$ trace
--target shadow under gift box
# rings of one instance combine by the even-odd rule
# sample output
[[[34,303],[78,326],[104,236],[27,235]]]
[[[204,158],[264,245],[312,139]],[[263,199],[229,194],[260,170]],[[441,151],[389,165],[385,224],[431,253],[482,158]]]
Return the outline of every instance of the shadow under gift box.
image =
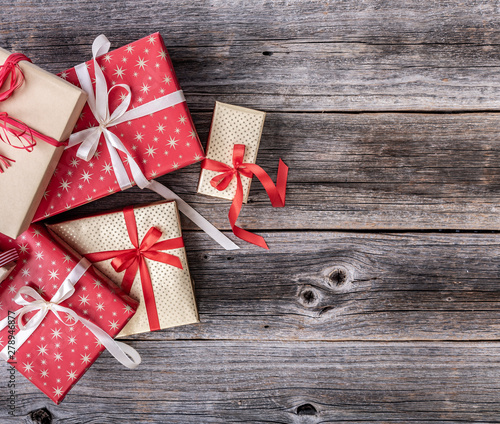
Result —
[[[9,116],[22,122],[34,130],[59,142],[67,140],[73,129],[87,99],[86,93],[77,87],[27,61],[20,61],[19,66],[24,76],[24,83],[17,88],[11,97],[0,103],[0,112],[7,112]],[[0,154],[13,160],[10,167],[0,174],[0,232],[14,239],[27,229],[44,195],[45,191],[64,149],[35,138],[36,144],[32,152],[14,148],[0,141]],[[10,53],[0,47],[0,66],[5,62]],[[11,143],[18,145],[19,141],[7,132],[2,132],[1,137],[7,137]]]
[[[41,323],[26,341],[15,351],[15,360],[8,362],[57,404],[61,402],[66,395],[102,353],[104,346],[82,322],[70,321],[69,315],[64,312],[58,313],[66,323],[61,322],[53,312],[49,311]],[[15,248],[20,253],[15,270],[0,285],[0,321],[6,318],[9,311],[17,311],[22,307],[13,300],[21,288],[30,287],[36,290],[45,300],[51,300],[66,279],[79,262],[80,258],[55,241],[42,225],[34,224],[15,241],[0,234],[0,250]],[[91,266],[74,285],[75,291],[71,297],[59,304],[71,309],[79,316],[98,326],[111,337],[115,337],[133,316],[137,307],[137,303]],[[0,351],[4,349],[9,339],[9,326],[0,332]],[[36,312],[29,312],[26,317],[32,318]],[[16,325],[16,338],[20,328]]]

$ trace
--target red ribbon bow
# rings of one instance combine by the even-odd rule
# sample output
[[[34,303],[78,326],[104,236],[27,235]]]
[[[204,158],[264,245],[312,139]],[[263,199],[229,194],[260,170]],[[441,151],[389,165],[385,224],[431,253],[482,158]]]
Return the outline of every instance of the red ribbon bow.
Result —
[[[44,135],[32,129],[22,122],[11,117],[5,112],[0,112],[0,140],[16,149],[22,149],[31,152],[36,144],[35,137],[57,147],[60,143],[52,138]],[[24,82],[24,75],[19,66],[19,62],[23,60],[31,62],[29,58],[20,53],[14,53],[8,56],[4,64],[0,66],[0,89],[9,81],[7,90],[0,94],[0,103],[10,98],[14,93]],[[4,172],[4,168],[8,168],[11,162],[15,162],[14,160],[0,154],[0,173]],[[9,140],[8,133],[14,136],[19,141],[19,145],[14,144]]]
[[[179,257],[160,251],[174,249],[184,247],[184,243],[182,237],[175,238],[162,241],[158,241],[162,234],[157,228],[151,227],[139,245],[139,241],[136,222],[133,207],[127,207],[123,211],[129,237],[134,247],[133,249],[105,251],[86,254],[85,257],[92,262],[98,262],[106,260],[113,259],[111,263],[116,272],[120,272],[125,271],[121,287],[126,293],[130,293],[133,282],[138,271],[140,272],[141,283],[150,327],[152,331],[159,330],[160,326],[151,278],[145,259],[145,258],[171,265],[180,269],[184,269]]]
[[[259,166],[253,163],[243,163],[245,149],[245,145],[239,144],[235,144],[233,150],[233,167],[224,163],[210,159],[203,159],[201,166],[204,169],[210,170],[221,173],[212,178],[211,185],[219,191],[224,191],[235,177],[238,185],[228,215],[229,220],[234,234],[238,237],[248,242],[264,248],[269,249],[263,237],[255,234],[236,226],[236,222],[241,210],[243,202],[243,188],[240,175],[250,178],[254,175],[259,179],[267,193],[273,207],[285,207],[286,188],[288,172],[288,167],[280,158],[276,183],[276,187],[268,174]]]

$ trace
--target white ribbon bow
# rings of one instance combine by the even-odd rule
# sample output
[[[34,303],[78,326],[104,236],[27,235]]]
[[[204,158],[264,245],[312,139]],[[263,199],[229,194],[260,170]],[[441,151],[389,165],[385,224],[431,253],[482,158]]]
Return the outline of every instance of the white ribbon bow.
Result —
[[[76,66],[75,70],[82,89],[87,92],[89,107],[100,125],[71,134],[67,148],[80,144],[76,156],[88,162],[93,156],[98,146],[101,134],[104,136],[118,184],[122,190],[130,187],[134,184],[129,180],[125,167],[118,153],[120,151],[125,154],[132,174],[133,180],[141,189],[147,188],[156,192],[168,200],[176,199],[179,210],[184,214],[223,247],[227,250],[240,249],[237,245],[223,234],[171,190],[154,180],[148,181],[138,165],[121,141],[109,128],[119,124],[157,112],[185,101],[182,89],[161,97],[130,110],[128,110],[131,100],[131,88],[125,84],[117,84],[108,90],[104,75],[96,60],[100,56],[107,53],[110,47],[110,42],[104,35],[100,35],[94,40],[92,48],[95,74],[95,95],[89,72],[85,63]],[[109,111],[109,95],[115,87],[120,87],[126,90],[127,95],[111,115]]]
[[[137,351],[124,343],[116,341],[97,325],[88,320],[81,317],[73,309],[59,305],[71,297],[75,291],[74,286],[92,264],[87,259],[82,258],[69,274],[50,301],[46,301],[38,292],[31,287],[25,286],[18,291],[13,301],[23,307],[16,311],[13,318],[11,314],[0,322],[0,332],[9,325],[9,321],[17,317],[19,330],[14,339],[14,351],[18,350],[41,324],[48,313],[52,311],[60,321],[67,326],[72,326],[79,322],[89,329],[108,351],[121,363],[128,368],[132,369],[137,367],[141,362],[141,358]],[[8,343],[0,353],[0,358],[9,361],[9,351],[13,350]],[[32,311],[38,311],[25,325],[23,320],[24,316]],[[64,319],[58,314],[61,312],[68,314],[71,318],[71,323]],[[34,300],[26,300],[22,295],[28,296]]]

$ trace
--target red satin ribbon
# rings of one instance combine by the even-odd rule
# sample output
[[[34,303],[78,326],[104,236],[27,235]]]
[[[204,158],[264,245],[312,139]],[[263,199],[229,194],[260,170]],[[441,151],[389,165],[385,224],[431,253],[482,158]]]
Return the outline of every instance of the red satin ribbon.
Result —
[[[5,112],[0,112],[0,140],[14,148],[26,150],[31,153],[36,144],[35,137],[54,146],[59,146],[61,143],[54,139],[44,135],[32,129],[22,122],[11,117]],[[8,89],[0,94],[0,102],[4,101],[10,98],[14,93],[24,82],[24,76],[20,68],[18,63],[23,60],[31,62],[29,58],[20,53],[14,53],[9,55],[4,64],[0,66],[0,90],[8,81]],[[4,172],[4,168],[8,168],[11,162],[16,161],[0,154],[0,173]],[[9,140],[8,133],[14,136],[19,141],[19,145],[14,144]]]
[[[157,242],[163,233],[159,230],[151,226],[140,244],[138,236],[136,222],[133,207],[126,207],[123,212],[129,237],[134,247],[133,249],[97,252],[86,254],[85,257],[92,262],[98,262],[106,260],[113,259],[111,263],[116,272],[125,271],[121,287],[126,293],[130,293],[131,288],[135,277],[138,271],[140,272],[141,283],[150,327],[152,331],[159,330],[160,326],[151,278],[145,259],[146,258],[173,266],[182,269],[183,267],[179,257],[162,252],[161,250],[169,250],[184,247],[184,243],[182,237],[175,238]]]
[[[243,202],[243,189],[240,174],[251,179],[254,174],[259,179],[266,191],[273,207],[285,207],[286,188],[288,172],[288,167],[280,158],[279,163],[276,186],[274,184],[268,174],[258,165],[251,163],[243,163],[245,149],[245,145],[235,143],[233,151],[233,167],[224,163],[210,159],[203,159],[201,166],[204,169],[210,170],[221,173],[215,176],[210,182],[213,187],[220,191],[226,190],[232,179],[236,177],[237,187],[228,215],[233,232],[236,236],[248,242],[264,248],[269,249],[263,237],[255,234],[236,226],[236,222],[241,210]]]

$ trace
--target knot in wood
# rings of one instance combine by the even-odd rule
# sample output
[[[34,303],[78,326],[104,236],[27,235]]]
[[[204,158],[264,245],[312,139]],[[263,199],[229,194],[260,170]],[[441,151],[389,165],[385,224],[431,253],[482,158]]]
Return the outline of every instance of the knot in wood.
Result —
[[[306,415],[316,415],[317,411],[315,407],[313,405],[309,404],[304,404],[298,407],[297,408],[297,415],[301,416]]]
[[[313,287],[309,286],[304,286],[300,291],[298,294],[299,298],[299,302],[304,306],[309,307],[313,307],[317,305],[319,303],[321,295],[319,291]]]
[[[304,302],[310,304],[310,303],[314,303],[315,299],[315,297],[314,292],[310,290],[307,290],[302,293],[302,296],[304,300]]]
[[[42,408],[37,410],[30,412],[29,417],[31,419],[33,423],[38,424],[51,424],[52,422],[52,416],[50,412],[45,408]]]
[[[335,285],[336,287],[340,287],[344,285],[348,282],[348,273],[346,269],[342,267],[338,267],[331,271],[328,277],[332,285]]]
[[[331,289],[335,292],[341,292],[343,293],[348,291],[352,288],[353,276],[352,270],[340,265],[338,265],[323,271],[324,283],[327,287]]]

